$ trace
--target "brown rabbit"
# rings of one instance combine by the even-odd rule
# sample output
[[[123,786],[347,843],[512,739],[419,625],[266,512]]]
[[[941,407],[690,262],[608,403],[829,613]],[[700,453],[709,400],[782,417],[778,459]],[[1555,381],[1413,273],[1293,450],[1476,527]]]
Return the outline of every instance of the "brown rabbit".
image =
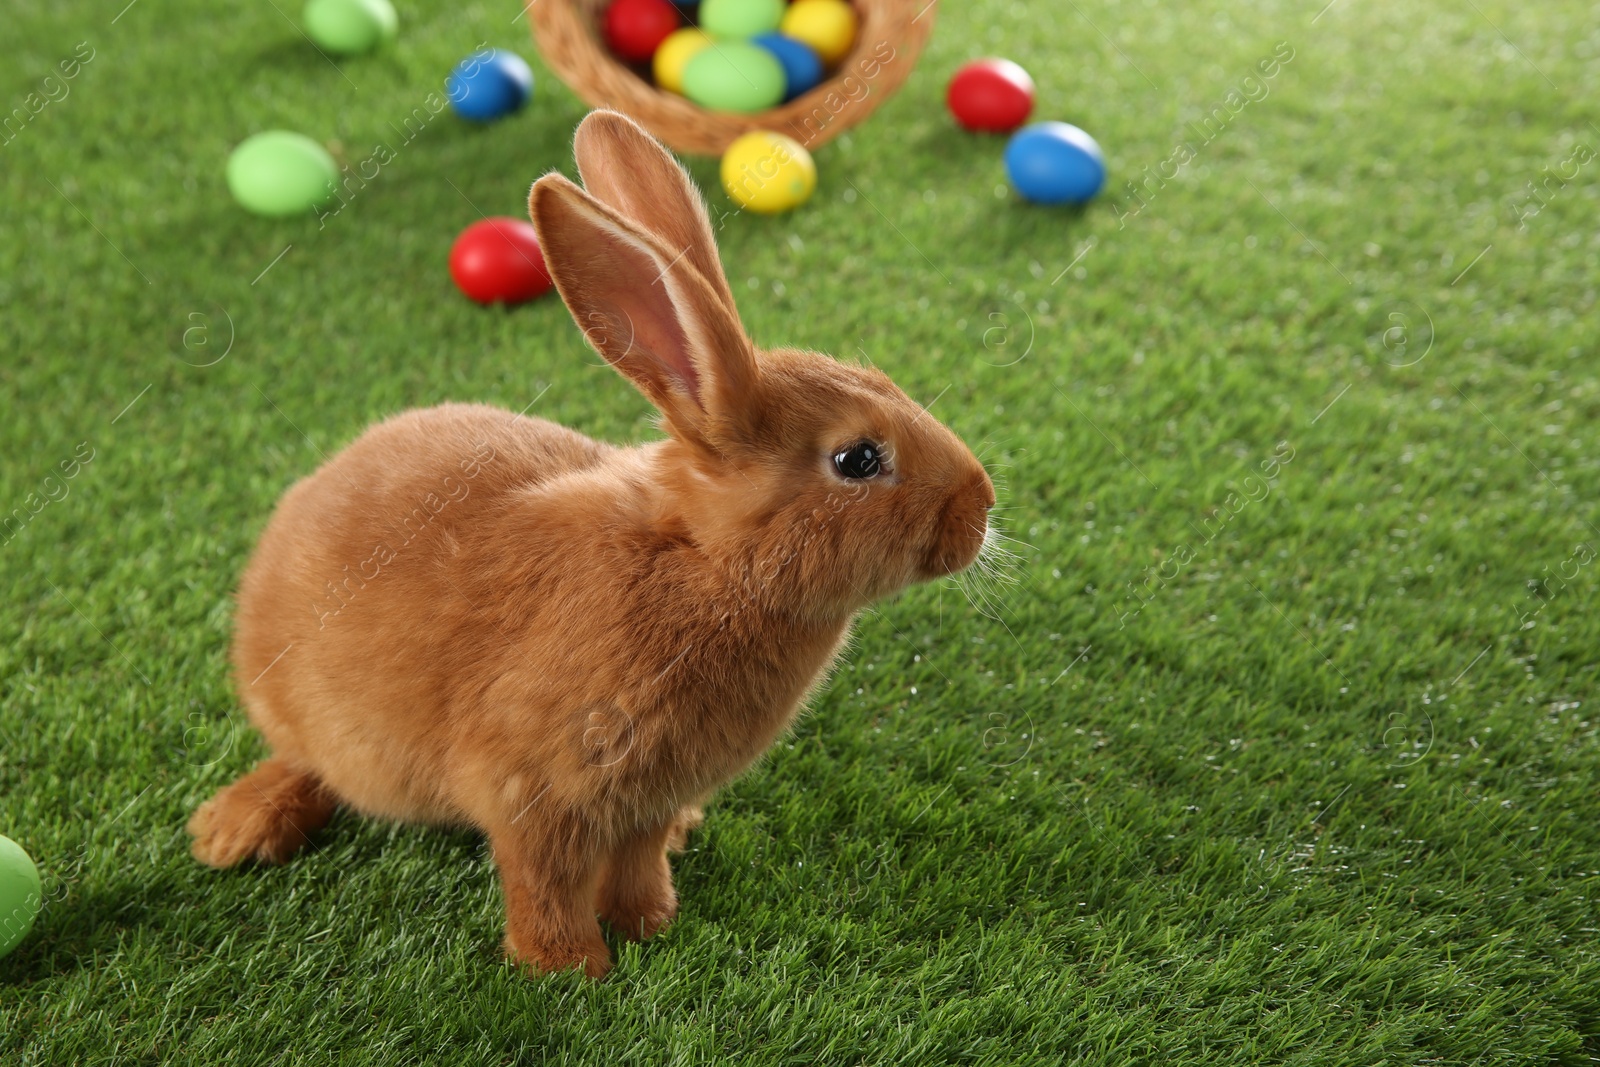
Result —
[[[194,856],[212,866],[287,860],[341,803],[375,816],[482,828],[504,881],[508,954],[543,971],[578,966],[597,978],[612,966],[596,913],[626,937],[649,937],[675,917],[677,906],[667,855],[700,820],[699,803],[751,765],[785,731],[838,652],[859,609],[916,582],[954,573],[975,560],[985,540],[995,493],[983,468],[961,441],[878,371],[792,348],[758,352],[741,327],[700,195],[671,155],[627,117],[600,110],[579,125],[575,151],[586,189],[552,173],[534,184],[529,206],[559,291],[592,346],[661,410],[667,439],[630,449],[604,444],[552,423],[484,406],[448,405],[400,414],[374,427],[283,496],[241,581],[233,657],[238,691],[274,755],[203,805],[190,820]]]

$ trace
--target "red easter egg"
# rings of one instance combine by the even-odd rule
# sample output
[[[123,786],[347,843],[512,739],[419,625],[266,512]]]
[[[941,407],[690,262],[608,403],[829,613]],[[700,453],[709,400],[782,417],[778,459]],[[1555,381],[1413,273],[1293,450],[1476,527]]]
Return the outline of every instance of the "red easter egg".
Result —
[[[949,83],[946,104],[959,123],[968,130],[983,132],[1009,132],[1021,126],[1030,115],[1034,101],[1034,82],[1022,67],[1010,60],[991,58],[971,62],[961,67]]]
[[[466,296],[482,305],[498,302],[510,304],[531,300],[548,291],[552,283],[534,227],[527,221],[509,217],[490,217],[468,226],[456,239],[449,256],[449,267],[452,278]]]
[[[606,9],[602,24],[603,34],[612,52],[625,61],[632,63],[648,62],[665,38],[681,26],[677,10],[668,0],[614,0]]]

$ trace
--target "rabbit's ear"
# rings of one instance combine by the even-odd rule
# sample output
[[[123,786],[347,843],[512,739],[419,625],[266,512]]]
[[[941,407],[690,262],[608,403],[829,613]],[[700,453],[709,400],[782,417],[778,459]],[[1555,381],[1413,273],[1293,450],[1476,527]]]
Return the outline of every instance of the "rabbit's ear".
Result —
[[[641,227],[649,231],[699,271],[736,316],[737,309],[721,263],[703,198],[679,162],[653,137],[629,117],[615,111],[597,110],[586,116],[576,131],[574,149],[583,185],[589,193]]]
[[[753,347],[735,315],[700,274],[658,238],[584,192],[565,177],[552,172],[534,183],[529,207],[551,275],[571,313],[591,345],[663,412],[675,437],[719,452],[722,444],[748,440],[758,403],[759,376]]]

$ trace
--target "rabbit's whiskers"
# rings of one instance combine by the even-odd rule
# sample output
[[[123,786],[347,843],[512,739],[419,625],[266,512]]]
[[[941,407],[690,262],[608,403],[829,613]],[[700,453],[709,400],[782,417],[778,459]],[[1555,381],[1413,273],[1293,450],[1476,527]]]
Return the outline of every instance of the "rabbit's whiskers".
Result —
[[[999,620],[1007,587],[1018,585],[1023,557],[1007,543],[1031,547],[1007,535],[999,528],[993,515],[983,532],[983,540],[978,554],[972,565],[954,577],[955,583],[973,608],[986,617]]]

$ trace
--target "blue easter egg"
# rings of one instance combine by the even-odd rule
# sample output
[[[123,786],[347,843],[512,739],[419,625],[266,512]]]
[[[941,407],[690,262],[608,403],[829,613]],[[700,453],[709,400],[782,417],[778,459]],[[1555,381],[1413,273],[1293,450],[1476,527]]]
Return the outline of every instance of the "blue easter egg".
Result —
[[[1012,184],[1025,199],[1042,204],[1083,203],[1095,196],[1105,183],[1105,167],[1103,153],[1094,139],[1080,127],[1060,122],[1044,122],[1025,127],[1011,137],[1004,154],[1004,163]]]
[[[783,68],[786,84],[784,101],[791,100],[818,85],[822,79],[824,71],[822,61],[816,52],[803,42],[776,32],[759,34],[751,38],[752,43],[772,53]]]
[[[446,93],[454,110],[462,117],[473,121],[488,122],[512,113],[524,105],[532,94],[533,74],[527,63],[514,53],[496,49],[473,54],[458,64],[445,81]]]

